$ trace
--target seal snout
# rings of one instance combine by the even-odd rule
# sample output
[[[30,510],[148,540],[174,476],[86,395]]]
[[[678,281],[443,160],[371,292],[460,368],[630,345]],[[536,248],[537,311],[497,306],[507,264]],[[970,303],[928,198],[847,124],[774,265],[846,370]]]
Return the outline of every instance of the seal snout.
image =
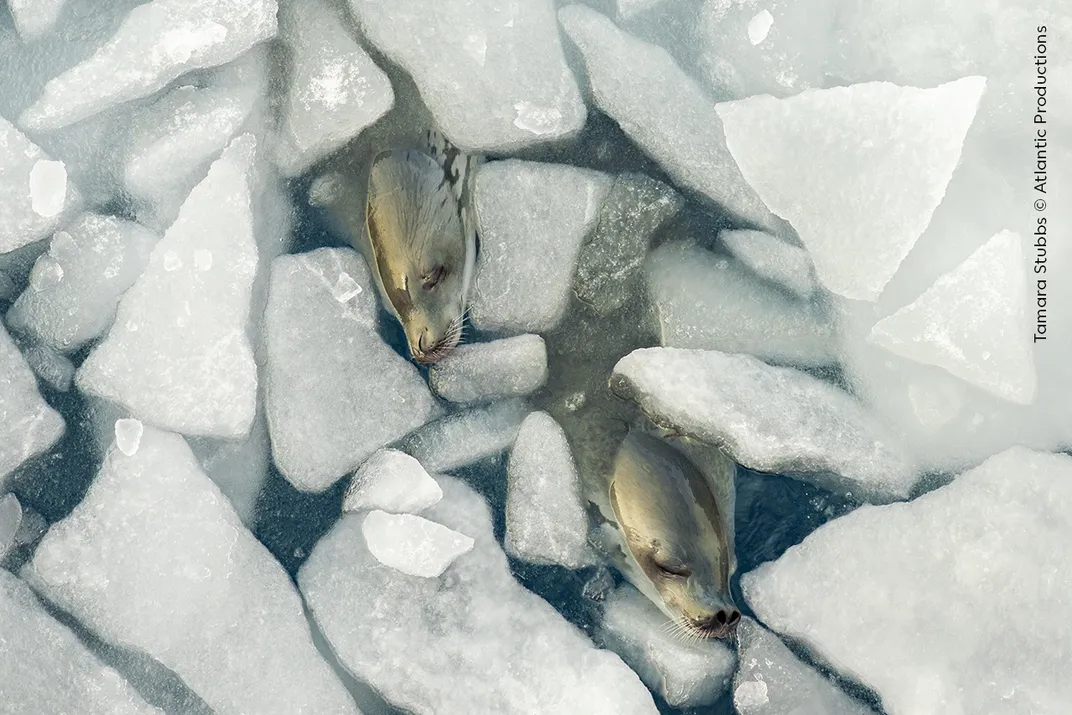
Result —
[[[734,606],[719,608],[711,612],[698,616],[689,618],[690,625],[697,631],[708,637],[722,638],[728,636],[734,629],[741,618],[741,613]]]

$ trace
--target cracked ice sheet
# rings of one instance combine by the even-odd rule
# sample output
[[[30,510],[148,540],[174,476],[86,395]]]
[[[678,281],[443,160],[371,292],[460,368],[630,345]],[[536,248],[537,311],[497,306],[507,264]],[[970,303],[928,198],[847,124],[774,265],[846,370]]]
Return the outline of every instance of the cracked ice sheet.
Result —
[[[135,8],[127,17],[114,36],[90,58],[48,82],[41,97],[19,119],[19,124],[31,131],[50,131],[72,124],[118,104],[149,96],[188,71],[220,65],[231,61],[259,42],[275,36],[277,28],[275,0],[248,0],[244,2],[225,0],[153,0]]]
[[[552,0],[531,0],[506,4],[493,0],[411,0],[403,4],[392,0],[350,0],[350,6],[370,41],[413,76],[422,98],[446,136],[464,151],[486,150],[503,153],[575,135],[585,123],[586,111],[582,97],[562,51]]]
[[[820,660],[874,688],[890,715],[942,715],[986,712],[992,715],[1062,712],[1072,700],[1072,651],[1066,646],[1072,636],[1072,553],[1066,547],[1072,535],[1072,457],[1016,447],[1001,453],[940,488],[910,502],[879,507],[866,506],[822,526],[775,561],[767,563],[741,578],[742,591],[759,619],[779,633],[801,640]]]
[[[616,655],[597,648],[544,601],[519,585],[512,577],[506,557],[495,540],[489,510],[483,499],[458,479],[440,477],[444,499],[423,513],[425,517],[474,539],[473,550],[461,556],[438,578],[414,577],[382,566],[368,551],[362,531],[363,514],[346,514],[320,542],[300,572],[298,582],[313,615],[345,667],[396,706],[421,715],[449,712],[486,713],[582,712],[591,715],[656,715],[650,693]]]

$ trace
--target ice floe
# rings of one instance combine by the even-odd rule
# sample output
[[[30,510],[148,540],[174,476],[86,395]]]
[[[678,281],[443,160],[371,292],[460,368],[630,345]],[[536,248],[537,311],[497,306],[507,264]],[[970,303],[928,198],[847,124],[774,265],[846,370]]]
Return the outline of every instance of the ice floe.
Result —
[[[813,265],[805,249],[789,244],[764,232],[744,230],[720,231],[719,240],[732,255],[758,276],[786,289],[802,300],[810,300],[818,287]]]
[[[442,496],[442,491],[435,479],[431,477],[416,459],[398,450],[384,449],[372,455],[354,475],[344,497],[343,511],[379,510],[391,513],[418,513],[438,503]]]
[[[429,423],[404,439],[400,448],[417,459],[428,470],[436,473],[452,471],[506,451],[514,443],[520,426],[529,410],[520,399],[510,399],[454,413]]]
[[[393,514],[378,510],[374,510],[366,515],[362,523],[362,531],[370,554],[382,564],[408,575],[424,578],[436,578],[459,557],[469,552],[473,546],[473,539],[427,519],[411,514]]]
[[[537,335],[527,334],[484,343],[463,344],[454,350],[444,359],[432,366],[429,375],[430,386],[438,395],[451,402],[464,403],[499,397],[516,397],[528,394],[542,386],[547,378],[547,355],[543,339]]]

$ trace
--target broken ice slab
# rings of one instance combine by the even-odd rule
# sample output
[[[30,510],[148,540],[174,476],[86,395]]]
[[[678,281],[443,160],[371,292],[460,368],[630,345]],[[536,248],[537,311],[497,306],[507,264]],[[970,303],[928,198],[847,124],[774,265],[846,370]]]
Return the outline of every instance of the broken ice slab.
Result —
[[[411,514],[392,514],[374,509],[363,518],[362,529],[367,548],[374,558],[382,564],[408,575],[424,578],[437,578],[458,558],[469,552],[473,546],[473,539],[430,520]]]
[[[600,315],[608,315],[620,308],[634,295],[634,277],[641,271],[654,233],[663,223],[679,211],[684,203],[683,198],[667,185],[640,174],[622,174],[617,177],[601,208],[598,223],[582,247],[573,279],[573,289],[578,298],[590,306]]]
[[[242,440],[228,440],[199,437],[189,438],[188,441],[202,468],[230,501],[246,526],[252,529],[256,521],[256,504],[270,467],[271,457],[267,420],[263,407],[259,405],[249,436]]]
[[[430,369],[429,382],[434,392],[448,401],[459,403],[474,402],[489,398],[517,397],[529,394],[542,386],[547,380],[547,356],[544,341],[539,335],[527,334],[489,342],[462,344]]]
[[[506,528],[505,549],[511,556],[534,563],[557,564],[574,570],[594,563],[595,557],[587,542],[589,521],[582,498],[577,470],[564,432],[551,416],[544,412],[532,412],[522,423],[510,454],[507,469],[508,484],[505,511]]]
[[[49,32],[58,20],[66,4],[66,0],[8,0],[8,4],[18,32],[25,41],[32,41]]]
[[[249,0],[239,3],[222,0],[152,0],[133,9],[112,38],[89,58],[49,81],[42,95],[19,119],[20,125],[30,131],[45,132],[61,128],[92,116],[112,106],[151,95],[188,71],[224,64],[236,58],[256,44],[276,35],[276,0]]]
[[[64,419],[45,402],[39,393],[33,372],[4,328],[0,324],[0,417],[0,476],[0,491],[4,491],[6,478],[26,460],[47,450],[58,441],[65,431]]]
[[[138,224],[111,216],[86,213],[52,236],[48,252],[39,257],[30,276],[30,285],[19,297],[6,316],[9,327],[14,331],[21,332],[61,353],[71,353],[104,333],[112,323],[119,300],[144,271],[159,237]]]
[[[732,230],[719,232],[719,240],[732,255],[756,275],[787,290],[802,300],[810,300],[818,288],[813,265],[807,251],[763,232],[746,230]]]
[[[567,35],[581,51],[595,104],[612,119],[681,186],[703,194],[740,219],[776,233],[785,230],[742,174],[728,148],[725,135],[713,101],[702,88],[683,71],[666,51],[637,39],[618,29],[608,18],[583,5],[572,5],[559,10],[559,19]]]
[[[38,378],[44,384],[59,392],[68,392],[72,386],[76,370],[74,363],[67,357],[58,353],[51,348],[41,344],[21,339],[18,343],[27,363]]]
[[[0,569],[0,630],[4,635],[4,653],[0,660],[0,701],[7,713],[77,713],[87,715],[163,715],[163,711],[148,705],[115,670],[102,664],[71,630],[48,614],[26,583],[7,571]]]
[[[314,647],[299,597],[283,568],[244,526],[226,498],[201,469],[182,437],[145,426],[136,450],[129,457],[114,444],[82,503],[49,530],[24,573],[33,586],[107,642],[145,652],[173,671],[217,713],[357,713],[351,698]]]
[[[197,83],[182,84],[166,92],[154,102],[137,108],[130,118],[130,134],[122,149],[122,183],[133,202],[138,221],[162,232],[170,226],[190,192],[205,175],[210,165],[243,127],[249,125],[267,84],[268,54],[265,48],[256,48],[234,61],[215,70]]]
[[[1004,231],[994,236],[955,269],[941,276],[916,300],[878,322],[872,329],[869,340],[897,354],[924,364],[934,365],[999,397],[1021,404],[1029,404],[1034,400],[1037,383],[1032,347],[1031,325],[1028,321],[1028,283],[1021,235]]]
[[[772,633],[746,617],[737,626],[739,666],[733,684],[733,702],[738,715],[781,715],[788,712],[797,715],[872,715],[872,710],[847,695],[831,682],[800,660]]]
[[[344,497],[343,508],[345,512],[377,509],[391,513],[417,513],[437,503],[442,497],[442,491],[435,479],[431,477],[416,459],[398,450],[384,449],[372,455],[354,475]]]
[[[673,708],[693,708],[711,705],[725,693],[733,674],[736,658],[725,642],[717,640],[687,640],[676,636],[667,618],[655,605],[632,586],[624,583],[607,598],[600,635],[605,647],[619,654],[642,679]]]
[[[648,258],[646,269],[647,286],[656,311],[662,344],[668,347],[706,349],[753,354],[765,360],[811,366],[832,364],[835,350],[833,319],[819,303],[801,301],[769,287],[730,259],[686,242],[672,242],[657,248]]]
[[[795,369],[770,366],[748,355],[732,355],[713,351],[649,348],[634,351],[616,364],[611,380],[613,391],[637,402],[649,417],[662,426],[719,447],[741,465],[757,471],[794,475],[833,491],[849,491],[859,498],[881,501],[906,498],[917,479],[917,471],[889,431],[849,394],[838,388]]]
[[[352,37],[335,5],[323,0],[282,3],[280,14],[280,33],[291,52],[284,120],[285,139],[278,149],[278,162],[285,173],[291,175],[299,174],[349,141],[391,109],[395,99],[390,81]]]
[[[653,715],[657,712],[649,692],[616,655],[597,648],[544,601],[520,586],[511,575],[506,557],[496,542],[487,503],[456,478],[441,477],[444,498],[423,515],[474,540],[473,550],[460,557],[438,578],[415,577],[383,566],[368,552],[362,532],[363,514],[344,515],[318,544],[297,578],[311,612],[342,664],[396,707],[422,715],[451,712],[484,713],[582,712],[594,715]]]
[[[1072,602],[1069,597],[1072,556],[1066,547],[1072,533],[1067,515],[1072,508],[1072,457],[1016,447],[993,457],[947,485],[907,503],[878,507],[866,506],[820,527],[800,544],[741,578],[743,593],[759,618],[775,631],[801,641],[822,662],[874,689],[890,715],[929,715],[983,712],[998,714],[1060,711],[1072,698],[1072,684],[1064,675],[1072,670],[1072,653],[1066,645],[1072,636]]]
[[[22,507],[14,493],[8,493],[0,497],[0,563],[2,563],[9,552],[15,545],[16,539],[22,520]]]
[[[765,95],[717,105],[717,113],[725,127],[726,143],[744,176],[774,213],[790,222],[809,251],[819,278],[830,291],[857,300],[876,300],[928,224],[959,161],[964,138],[973,120],[987,81],[983,77],[968,77],[927,90],[877,82],[804,92],[782,100]]]
[[[491,0],[414,0],[401,6],[392,0],[350,0],[349,4],[364,33],[375,46],[412,76],[423,100],[448,138],[463,150],[505,153],[540,143],[566,138],[576,134],[585,123],[586,109],[575,80],[566,63],[561,45],[552,0],[534,0],[508,5]]]
[[[362,464],[374,452],[427,422],[439,409],[415,366],[384,343],[377,332],[377,292],[363,259],[352,249],[319,249],[310,253],[281,256],[273,261],[265,320],[267,355],[265,398],[274,459],[282,474],[299,489],[320,492]]]
[[[400,449],[413,456],[428,470],[435,473],[447,472],[466,466],[508,450],[516,438],[520,425],[529,411],[524,402],[518,399],[511,399],[451,414],[429,423],[405,438],[401,443]]]
[[[258,251],[253,232],[251,189],[256,139],[248,133],[234,140],[186,200],[178,218],[152,251],[147,269],[121,299],[113,328],[80,367],[76,380],[81,391],[122,404],[141,420],[191,435],[239,438],[248,435],[254,416],[257,391],[257,374],[247,330],[251,292],[258,261]]]
[[[514,160],[507,160],[481,165],[476,177],[475,203],[481,229],[481,257],[470,300],[472,322],[479,329],[500,332],[544,332],[553,328],[563,316],[568,304],[572,278],[584,238],[595,224],[599,210],[613,183],[611,176],[595,171],[569,166]]]
[[[62,162],[53,159],[4,118],[0,116],[0,255],[45,238],[51,234],[81,202],[77,189],[68,179],[66,168]]]

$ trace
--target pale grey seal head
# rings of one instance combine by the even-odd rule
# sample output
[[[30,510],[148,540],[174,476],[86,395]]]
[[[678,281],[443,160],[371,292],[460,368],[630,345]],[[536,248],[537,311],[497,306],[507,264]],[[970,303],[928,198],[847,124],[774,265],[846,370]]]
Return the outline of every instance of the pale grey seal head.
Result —
[[[724,512],[733,506],[719,496],[726,493],[726,479],[731,487],[735,465],[717,450],[694,444],[678,450],[667,441],[643,432],[631,431],[623,440],[614,459],[609,487],[609,498],[621,548],[617,561],[622,574],[671,618],[675,632],[696,638],[729,638],[741,616],[730,595],[730,578],[736,566],[733,550],[732,519]],[[711,462],[701,470],[689,456]]]

